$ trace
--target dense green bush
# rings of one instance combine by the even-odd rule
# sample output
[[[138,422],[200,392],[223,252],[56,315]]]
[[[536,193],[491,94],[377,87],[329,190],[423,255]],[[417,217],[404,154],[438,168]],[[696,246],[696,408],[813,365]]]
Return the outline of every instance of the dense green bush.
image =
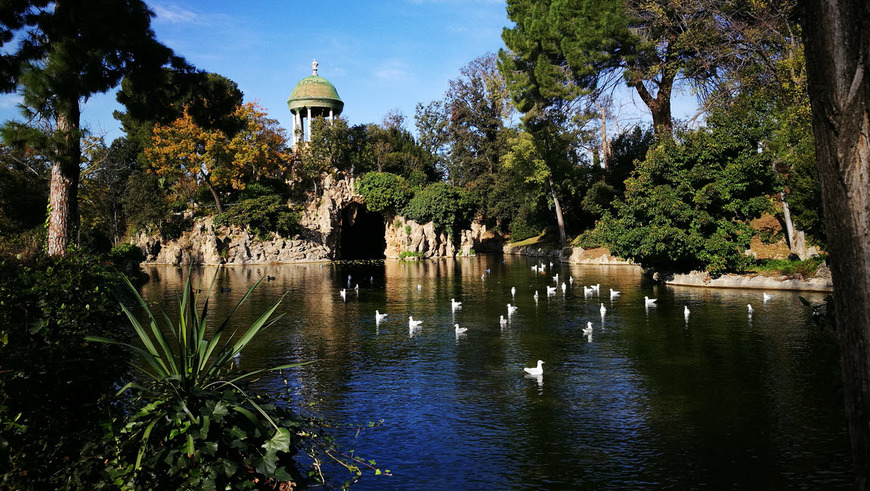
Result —
[[[434,183],[416,193],[401,212],[407,218],[422,224],[432,221],[436,229],[445,230],[449,233],[467,228],[472,220],[476,205],[473,195],[463,189],[444,183]]]
[[[645,267],[672,270],[705,269],[713,273],[744,270],[750,263],[750,258],[742,253],[748,248],[752,232],[747,221],[770,209],[768,196],[774,191],[770,155],[758,152],[759,142],[765,130],[754,124],[750,114],[740,119],[735,115],[711,117],[709,130],[696,130],[682,136],[682,141],[666,138],[653,147],[626,183],[625,198],[615,204],[615,213],[606,212],[599,224],[613,254],[632,259]]]
[[[386,172],[370,172],[357,182],[357,191],[365,200],[367,211],[380,212],[387,210],[395,211],[400,210],[407,204],[413,194],[406,180],[398,175]]]
[[[251,231],[264,240],[268,237],[269,233],[274,232],[282,236],[290,236],[298,232],[300,214],[288,206],[278,195],[268,194],[253,198],[243,200],[230,207],[227,211],[222,214],[216,215],[214,221],[215,225],[250,227]]]
[[[101,335],[125,339],[123,314],[118,309],[118,295],[125,293],[120,275],[112,268],[93,258],[74,256],[64,259],[38,259],[26,262],[10,259],[0,261],[0,381],[0,489],[86,489],[102,467],[103,462],[79,457],[86,444],[100,438],[103,433],[100,422],[104,420],[109,406],[105,398],[117,390],[116,384],[127,371],[127,353],[117,347],[84,342],[85,335]]]
[[[510,222],[510,238],[511,242],[518,242],[536,236],[541,235],[542,229],[536,225],[534,220],[531,217],[527,207],[524,206],[520,208],[518,215]]]

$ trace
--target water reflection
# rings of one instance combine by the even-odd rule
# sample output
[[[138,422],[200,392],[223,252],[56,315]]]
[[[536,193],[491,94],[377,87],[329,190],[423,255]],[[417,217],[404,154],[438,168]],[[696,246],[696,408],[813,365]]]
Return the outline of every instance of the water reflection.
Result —
[[[287,292],[282,309],[287,314],[237,360],[242,369],[313,360],[318,362],[285,372],[296,397],[324,417],[346,423],[384,420],[383,426],[348,443],[360,454],[393,471],[393,479],[364,478],[359,489],[652,488],[727,488],[828,489],[849,487],[848,444],[837,388],[837,355],[831,332],[813,326],[794,293],[781,292],[764,304],[761,291],[711,290],[646,283],[635,268],[549,264],[530,259],[494,256],[453,260],[238,267],[221,269],[215,284],[231,290],[214,292],[213,313],[224,315],[258,278],[269,275],[276,280],[263,282],[239,313],[241,319],[252,319]],[[149,301],[172,302],[187,270],[157,267],[148,270],[155,279],[142,289]],[[215,268],[194,268],[194,283],[208,285]],[[546,360],[545,373],[537,378],[523,373],[539,359]],[[260,380],[266,390],[283,390],[284,382],[277,376]],[[354,286],[344,302],[337,292],[347,287],[349,275]],[[644,297],[657,298],[656,308],[646,308]],[[409,328],[408,317],[423,321],[419,328]],[[754,315],[748,315],[747,303],[756,305]],[[584,285],[599,285],[605,296]],[[803,294],[818,303],[821,295]],[[455,323],[469,330],[458,335]],[[378,322],[375,312],[390,314]],[[507,302],[518,310],[506,313]],[[463,305],[453,310],[451,299]]]

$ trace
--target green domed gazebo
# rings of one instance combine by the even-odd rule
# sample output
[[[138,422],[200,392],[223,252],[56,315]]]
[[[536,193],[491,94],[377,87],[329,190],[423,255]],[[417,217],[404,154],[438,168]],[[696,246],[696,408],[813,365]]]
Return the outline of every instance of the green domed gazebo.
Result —
[[[310,141],[312,117],[328,117],[331,122],[340,114],[344,105],[332,83],[317,74],[318,63],[315,59],[312,63],[312,75],[301,80],[294,88],[287,102],[289,109],[293,115],[292,124],[293,146],[298,145],[300,133],[303,141]],[[304,124],[307,118],[308,124]]]

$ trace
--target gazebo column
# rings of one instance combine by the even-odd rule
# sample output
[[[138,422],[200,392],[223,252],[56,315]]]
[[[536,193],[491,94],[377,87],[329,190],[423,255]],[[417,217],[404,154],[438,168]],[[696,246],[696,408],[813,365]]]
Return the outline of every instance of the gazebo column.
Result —
[[[311,139],[311,126],[312,122],[311,109],[310,107],[307,108],[307,117],[308,121],[307,132],[307,137],[304,141],[310,141]]]
[[[294,136],[296,143],[298,144],[301,136],[305,134],[303,133],[304,129],[302,117],[301,112],[297,111],[294,117],[296,118],[296,124],[297,132]]]
[[[294,147],[297,143],[296,130],[296,120],[297,114],[295,113],[291,113],[292,115],[291,126],[292,144]]]
[[[334,123],[334,115],[333,110],[334,109],[330,108],[329,113],[329,119],[331,124]]]

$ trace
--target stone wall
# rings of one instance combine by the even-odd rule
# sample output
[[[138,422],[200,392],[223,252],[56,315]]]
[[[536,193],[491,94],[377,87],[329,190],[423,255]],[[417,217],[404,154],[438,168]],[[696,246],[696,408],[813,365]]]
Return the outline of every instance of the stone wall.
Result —
[[[476,222],[472,223],[469,229],[461,230],[456,244],[445,231],[436,231],[433,222],[421,224],[398,215],[387,213],[385,217],[387,221],[385,235],[387,246],[385,253],[387,258],[399,258],[401,254],[405,252],[426,257],[442,257],[469,256],[477,252],[494,252],[499,250],[504,242],[502,237],[487,230],[486,226]]]
[[[814,278],[803,278],[798,275],[789,277],[785,276],[739,275],[723,275],[713,279],[707,272],[695,272],[684,274],[676,274],[664,279],[666,284],[674,286],[687,286],[717,288],[730,288],[776,290],[814,291],[819,292],[833,292],[833,284],[828,270],[823,265],[824,271],[817,272]]]
[[[274,235],[269,240],[262,240],[249,232],[238,227],[215,227],[211,217],[196,219],[193,230],[184,233],[178,239],[164,242],[159,237],[143,235],[137,236],[136,243],[145,253],[146,262],[158,264],[254,264],[317,261],[330,260],[332,251],[316,238],[304,238],[299,236],[292,238],[284,238]]]
[[[215,227],[211,217],[195,219],[192,230],[184,232],[178,239],[167,241],[155,235],[140,234],[134,241],[144,252],[147,262],[157,264],[258,264],[336,260],[339,251],[344,210],[351,205],[364,205],[364,199],[355,193],[354,178],[335,179],[330,175],[323,179],[321,196],[307,204],[300,219],[301,233],[291,238],[273,235],[265,241],[241,227]],[[484,225],[473,223],[469,229],[460,231],[457,244],[450,240],[445,232],[438,232],[432,223],[420,224],[395,214],[385,213],[386,258],[397,258],[405,251],[428,257],[452,257],[456,255],[469,255],[473,252],[499,252],[505,240],[487,230]]]

